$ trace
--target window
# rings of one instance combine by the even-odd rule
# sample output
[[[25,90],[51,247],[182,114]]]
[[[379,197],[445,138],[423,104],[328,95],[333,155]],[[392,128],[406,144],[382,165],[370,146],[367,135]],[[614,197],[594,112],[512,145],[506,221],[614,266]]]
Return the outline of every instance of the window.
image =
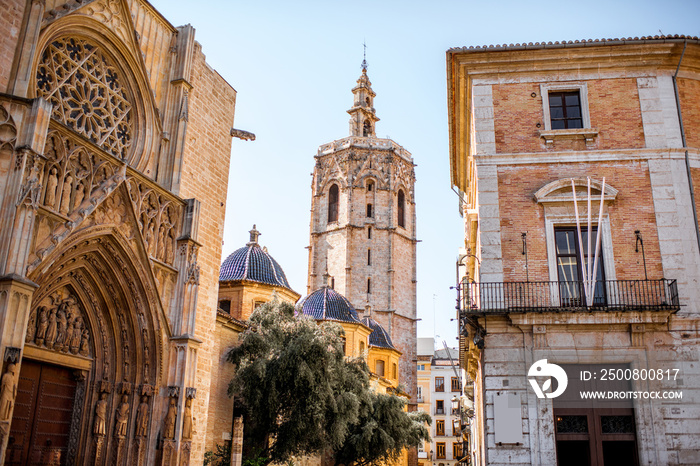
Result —
[[[454,392],[461,392],[461,386],[460,379],[456,377],[452,377],[451,380],[451,391]]]
[[[367,254],[367,265],[370,266],[372,265],[371,260],[371,249],[368,249]]]
[[[423,397],[422,390],[423,387],[419,385],[418,387],[417,385],[417,396],[418,402],[422,402]]]
[[[370,227],[368,227],[367,234],[367,238],[370,239],[372,238],[372,228]]]
[[[254,310],[266,303],[263,301],[254,301],[254,305],[253,306]]]
[[[461,452],[462,448],[460,447],[462,447],[461,443],[457,442],[452,443],[453,455],[453,459],[460,459],[462,456]]]
[[[360,354],[363,355],[365,351],[365,343],[364,341],[360,341],[360,345],[359,346],[360,350]]]
[[[585,294],[583,287],[583,267],[588,267],[589,260],[594,261],[597,227],[592,227],[591,250],[591,256],[581,250],[576,227],[557,227],[554,232],[555,236],[556,255],[560,297],[562,305],[580,306],[584,304]],[[604,281],[605,280],[603,267],[602,248],[601,250],[596,273],[596,283],[594,291],[593,305],[605,305],[606,301]],[[588,233],[587,228],[581,228],[581,237],[584,249],[588,244]]]
[[[334,222],[338,222],[338,212],[339,196],[339,192],[338,185],[334,184],[329,188],[328,201],[328,223]]]
[[[436,458],[441,459],[445,459],[446,455],[446,446],[445,442],[437,442],[436,445]]]
[[[368,121],[370,120],[365,120],[363,124],[363,135],[364,137],[368,137],[371,136],[371,123]]]
[[[384,361],[382,360],[377,360],[375,363],[375,373],[379,376],[383,377],[384,375]]]
[[[439,436],[444,436],[445,434],[445,421],[443,420],[436,420],[436,435]]]
[[[367,191],[369,192],[373,191],[373,187],[374,185],[372,181],[368,181],[367,184]]]
[[[231,302],[231,300],[221,300],[219,303],[219,308],[224,312],[230,314]]]
[[[399,227],[405,228],[405,196],[403,190],[399,190],[398,194],[397,205],[397,213],[398,219],[397,219]]]
[[[435,414],[438,415],[443,415],[445,414],[444,407],[444,400],[436,400],[436,409]]]
[[[417,370],[422,371],[426,370],[425,369],[425,364],[418,364],[417,366]]]
[[[373,217],[373,207],[371,203],[368,203],[366,207],[366,217],[371,218]]]
[[[367,294],[371,294],[371,280],[369,277],[367,280]]]
[[[398,364],[394,363],[392,365],[392,375],[393,379],[397,379],[398,377],[398,370],[397,365]]]
[[[435,377],[435,391],[438,392],[444,392],[444,377]]]
[[[551,129],[568,129],[583,128],[583,121],[582,117],[580,95],[578,90],[574,91],[549,92],[548,96],[550,116]]]

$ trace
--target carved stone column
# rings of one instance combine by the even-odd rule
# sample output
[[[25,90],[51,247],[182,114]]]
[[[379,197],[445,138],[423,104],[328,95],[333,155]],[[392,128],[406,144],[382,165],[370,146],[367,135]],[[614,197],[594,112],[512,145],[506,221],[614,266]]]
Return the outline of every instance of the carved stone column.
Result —
[[[234,420],[233,427],[232,437],[231,456],[231,466],[242,466],[243,435],[243,426],[244,428],[243,416],[236,416]]]

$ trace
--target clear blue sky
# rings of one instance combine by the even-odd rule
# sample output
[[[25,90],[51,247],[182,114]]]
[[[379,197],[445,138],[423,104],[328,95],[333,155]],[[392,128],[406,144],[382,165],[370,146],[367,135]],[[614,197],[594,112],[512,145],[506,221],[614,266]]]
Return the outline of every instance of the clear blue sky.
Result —
[[[445,51],[452,47],[531,42],[630,37],[661,34],[700,35],[700,0],[551,2],[499,1],[338,1],[230,1],[152,0],[152,4],[175,26],[191,23],[209,63],[238,91],[234,127],[256,133],[256,142],[234,140],[222,259],[248,241],[248,231],[255,222],[262,234],[260,240],[285,270],[292,288],[305,295],[309,237],[311,173],[317,146],[348,135],[348,110],[352,104],[351,90],[360,74],[364,40],[367,45],[368,73],[376,94],[375,105],[380,121],[377,125],[377,136],[391,138],[413,153],[416,170],[418,249],[418,335],[425,338],[437,334],[451,346],[456,345],[455,302],[455,259],[464,237],[457,196],[450,190],[446,98]]]

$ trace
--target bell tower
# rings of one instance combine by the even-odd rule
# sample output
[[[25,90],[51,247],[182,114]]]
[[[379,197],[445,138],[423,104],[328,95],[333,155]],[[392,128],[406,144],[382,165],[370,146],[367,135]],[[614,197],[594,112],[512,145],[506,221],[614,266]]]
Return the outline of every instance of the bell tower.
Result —
[[[361,75],[352,91],[354,98],[350,111],[349,136],[320,146],[316,155],[313,174],[307,294],[327,284],[350,300],[360,316],[370,316],[388,331],[394,344],[402,354],[399,366],[399,382],[415,404],[416,378],[416,226],[414,191],[415,176],[413,159],[409,152],[391,139],[377,138],[375,124],[379,121],[374,108],[375,95],[367,74],[367,62],[363,61]]]

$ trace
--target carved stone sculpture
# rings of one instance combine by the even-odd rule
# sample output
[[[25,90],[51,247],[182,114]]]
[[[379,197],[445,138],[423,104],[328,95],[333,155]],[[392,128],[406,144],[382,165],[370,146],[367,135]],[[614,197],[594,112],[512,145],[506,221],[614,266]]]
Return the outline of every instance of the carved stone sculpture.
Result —
[[[50,171],[47,182],[47,187],[45,199],[45,205],[50,208],[54,208],[56,200],[56,191],[58,182],[57,177],[57,170],[54,166]]]
[[[85,195],[84,190],[84,186],[82,181],[78,181],[76,185],[76,188],[74,198],[73,209],[78,208],[81,204],[83,200]]]
[[[192,413],[191,407],[192,399],[188,398],[185,403],[183,422],[182,438],[188,440],[192,438]]]
[[[127,433],[127,426],[129,415],[129,409],[128,398],[125,393],[122,397],[121,402],[117,410],[116,415],[115,436],[121,438],[125,437]]]
[[[39,310],[39,320],[38,329],[36,335],[36,344],[40,346],[43,344],[47,330],[48,326],[48,311],[46,307],[40,307]]]
[[[52,309],[49,316],[48,321],[48,326],[46,331],[45,342],[45,346],[50,349],[53,349],[54,345],[57,335],[57,322],[56,309]]]
[[[73,178],[69,173],[65,179],[62,189],[62,193],[60,209],[60,213],[65,214],[69,213],[70,203],[70,197],[72,188],[72,184]]]
[[[4,373],[0,382],[0,420],[5,421],[10,420],[13,405],[17,389],[15,381],[15,363],[9,363],[6,372]]]
[[[76,317],[74,325],[72,331],[67,338],[67,343],[72,354],[77,354],[80,348],[81,339],[82,331],[82,317]]]
[[[169,403],[168,410],[164,422],[164,426],[163,430],[165,439],[173,440],[175,436],[175,429],[177,410],[176,403],[176,399],[171,397]]]
[[[88,356],[89,352],[89,333],[87,329],[84,329],[81,336],[80,348],[79,353],[84,356]]]
[[[100,393],[100,400],[96,403],[95,412],[95,418],[93,428],[93,434],[99,436],[104,436],[106,432],[106,424],[107,408],[106,393]]]
[[[147,432],[149,409],[147,402],[148,398],[145,396],[141,396],[141,402],[137,408],[136,427],[136,437],[147,437]]]
[[[36,333],[36,329],[37,323],[36,321],[37,317],[37,310],[33,309],[30,314],[30,315],[27,327],[27,333],[25,339],[26,344],[33,341]]]
[[[68,329],[68,320],[65,312],[63,308],[66,306],[60,306],[57,315],[57,330],[56,339],[53,347],[59,350],[63,349],[64,344],[66,341]],[[72,321],[71,323],[71,332],[72,330]]]

